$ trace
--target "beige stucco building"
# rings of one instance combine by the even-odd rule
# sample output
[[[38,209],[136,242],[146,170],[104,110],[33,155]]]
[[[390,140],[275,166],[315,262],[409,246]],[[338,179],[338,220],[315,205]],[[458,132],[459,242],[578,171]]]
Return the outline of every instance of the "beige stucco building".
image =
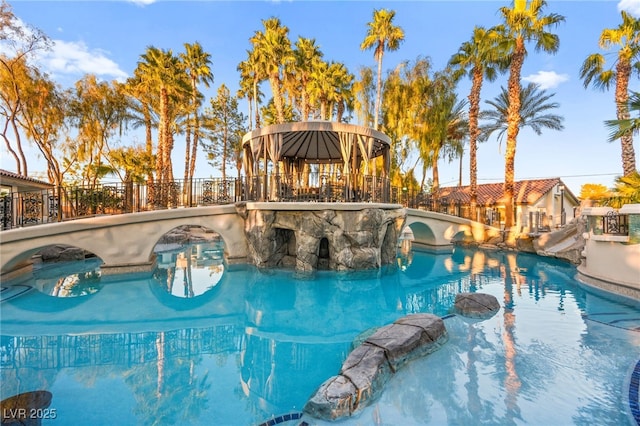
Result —
[[[562,226],[575,217],[580,202],[559,177],[549,179],[523,180],[514,183],[514,223],[519,232],[526,232],[547,231]],[[477,204],[479,208],[477,212],[477,217],[470,219],[495,225],[504,224],[505,214],[505,205],[503,183],[478,184],[477,191]],[[464,210],[469,209],[470,199],[470,186],[440,188],[437,194],[440,200],[445,199],[447,204]],[[469,215],[462,214],[463,218]]]

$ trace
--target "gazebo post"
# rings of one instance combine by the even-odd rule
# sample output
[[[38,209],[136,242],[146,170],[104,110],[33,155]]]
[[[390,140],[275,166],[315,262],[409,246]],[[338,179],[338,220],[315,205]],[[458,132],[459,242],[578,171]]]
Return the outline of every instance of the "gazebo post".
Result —
[[[383,169],[382,174],[383,182],[383,202],[388,203],[390,196],[390,179],[389,175],[390,167],[390,149],[387,145],[383,150]]]
[[[267,146],[267,141],[263,139],[263,149],[264,167],[263,190],[261,198],[261,201],[267,201],[266,196],[267,198],[268,183],[267,185],[268,177],[268,169]]]

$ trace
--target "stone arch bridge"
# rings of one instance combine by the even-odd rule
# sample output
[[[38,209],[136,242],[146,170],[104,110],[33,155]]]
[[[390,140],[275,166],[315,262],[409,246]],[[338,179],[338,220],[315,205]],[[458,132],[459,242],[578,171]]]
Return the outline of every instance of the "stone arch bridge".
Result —
[[[245,232],[245,220],[236,205],[228,205],[172,209],[117,215],[100,216],[58,223],[46,224],[0,232],[0,271],[5,278],[31,265],[31,256],[46,246],[62,244],[80,248],[88,251],[103,259],[103,273],[112,274],[128,272],[145,272],[155,268],[154,246],[163,235],[181,225],[202,226],[219,233],[225,244],[225,260],[245,262],[249,254]],[[446,246],[459,239],[482,241],[492,229],[481,224],[449,215],[412,209],[403,209],[401,205],[366,203],[247,203],[245,207],[249,210],[328,211],[360,211],[368,209],[393,209],[404,214],[404,221],[398,222],[412,228],[416,243],[432,246]]]

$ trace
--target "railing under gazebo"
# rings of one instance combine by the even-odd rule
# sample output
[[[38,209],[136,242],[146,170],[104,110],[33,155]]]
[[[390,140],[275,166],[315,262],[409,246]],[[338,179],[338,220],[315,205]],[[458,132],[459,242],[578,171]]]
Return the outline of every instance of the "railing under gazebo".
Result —
[[[235,178],[205,178],[188,181],[177,180],[160,184],[106,183],[91,187],[81,186],[65,186],[47,190],[10,193],[0,196],[0,217],[2,230],[100,215],[110,215],[164,209],[230,204],[243,201],[290,202],[389,203],[468,218],[469,208],[461,203],[392,185],[389,179],[380,176],[318,172],[299,174],[275,174]],[[479,219],[491,225],[497,210],[490,207],[480,207]]]
[[[123,183],[104,183],[94,186],[64,186],[46,190],[8,193],[0,196],[0,210],[1,230],[98,215],[130,213],[160,209],[228,204],[244,201],[287,202],[364,202],[403,203],[400,190],[390,185],[389,179],[374,176],[329,174],[325,173],[306,173],[302,174],[275,174],[235,178],[205,178],[188,181],[178,180],[163,183],[145,184]]]

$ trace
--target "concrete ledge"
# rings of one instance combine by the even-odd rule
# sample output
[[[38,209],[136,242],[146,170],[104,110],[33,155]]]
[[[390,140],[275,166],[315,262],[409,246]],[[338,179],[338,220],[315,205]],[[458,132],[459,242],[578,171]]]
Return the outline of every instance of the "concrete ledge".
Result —
[[[213,216],[223,214],[236,214],[235,204],[175,209],[153,210],[148,211],[115,215],[105,215],[28,227],[2,231],[2,243],[26,240],[46,236],[63,235],[71,232],[85,230],[93,230],[111,227],[115,225],[155,222],[179,218],[181,219],[206,216]]]
[[[401,209],[404,207],[400,204],[378,203],[366,203],[336,202],[246,202],[246,210],[254,210],[291,211],[289,210],[302,211],[330,210],[343,211],[356,211],[368,209]]]
[[[133,264],[126,264],[106,265],[104,264],[100,266],[102,276],[113,276],[123,274],[151,274],[156,268],[156,261],[155,259],[149,262],[140,264],[139,263]]]
[[[600,234],[590,234],[590,239],[594,241],[616,242],[625,243],[629,242],[629,236],[627,235],[622,235]]]
[[[576,275],[576,279],[583,285],[605,291],[612,294],[632,299],[638,303],[640,300],[640,283],[632,284],[634,283],[616,283],[609,281],[602,277],[598,277],[592,274],[587,273],[586,269],[583,264],[577,267],[578,272]]]

